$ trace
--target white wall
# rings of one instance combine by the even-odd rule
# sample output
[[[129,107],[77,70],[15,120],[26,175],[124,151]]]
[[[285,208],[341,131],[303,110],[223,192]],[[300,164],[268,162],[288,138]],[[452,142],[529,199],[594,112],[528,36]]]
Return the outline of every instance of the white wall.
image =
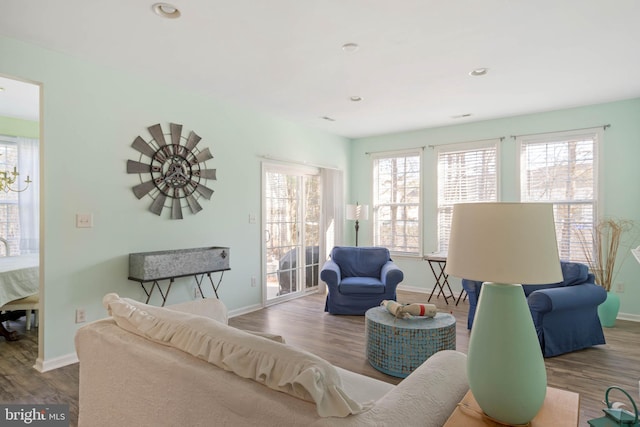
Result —
[[[74,353],[73,338],[78,325],[74,324],[76,308],[85,308],[88,322],[107,316],[100,300],[108,291],[143,301],[145,296],[139,284],[127,280],[129,253],[216,245],[231,247],[231,271],[226,273],[220,290],[221,298],[231,310],[262,303],[260,287],[250,287],[250,276],[261,277],[260,196],[261,184],[259,155],[268,154],[276,157],[335,166],[344,169],[348,162],[348,140],[305,128],[283,120],[212,100],[154,80],[154,76],[139,76],[98,66],[12,39],[0,38],[0,74],[43,83],[43,147],[44,317],[44,361]],[[183,221],[169,220],[166,211],[161,218],[149,212],[150,198],[136,199],[130,188],[139,182],[138,176],[126,173],[126,159],[138,159],[138,153],[129,146],[138,134],[149,141],[148,126],[161,122],[166,132],[170,122],[183,124],[183,131],[193,130],[202,137],[201,147],[209,147],[215,157],[206,166],[217,169],[217,181],[208,181],[215,192],[211,200],[201,199],[203,210],[195,216],[186,212]],[[179,302],[193,297],[193,280],[175,284],[168,302]],[[75,228],[75,213],[93,213],[94,228]],[[249,214],[257,214],[257,224],[249,224]]]

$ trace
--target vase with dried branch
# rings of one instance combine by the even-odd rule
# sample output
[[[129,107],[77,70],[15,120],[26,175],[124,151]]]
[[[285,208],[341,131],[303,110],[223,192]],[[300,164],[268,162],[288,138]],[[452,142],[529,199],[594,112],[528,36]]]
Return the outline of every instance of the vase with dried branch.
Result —
[[[592,238],[588,240],[582,235],[582,242],[584,254],[589,268],[594,275],[596,284],[600,285],[608,292],[611,290],[616,276],[629,251],[625,251],[624,257],[618,264],[616,270],[616,265],[619,249],[625,233],[630,231],[633,227],[633,222],[625,219],[612,219],[610,218],[599,221],[594,228]]]

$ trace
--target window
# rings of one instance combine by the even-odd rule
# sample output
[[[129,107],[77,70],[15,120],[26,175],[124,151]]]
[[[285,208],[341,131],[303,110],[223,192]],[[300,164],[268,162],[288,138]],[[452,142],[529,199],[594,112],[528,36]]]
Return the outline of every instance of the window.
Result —
[[[597,215],[597,145],[601,137],[601,130],[566,132],[543,136],[517,137],[520,147],[520,160],[521,202],[553,202],[560,259],[586,263],[584,252],[584,242],[590,242]]]
[[[421,220],[421,171],[422,149],[395,153],[388,153],[376,155],[373,160],[373,207],[374,245],[386,247],[392,252],[410,255],[422,255]]]
[[[442,147],[437,149],[437,185],[438,189],[437,200],[438,246],[438,252],[446,252],[448,248],[452,212],[454,204],[468,202],[496,202],[498,195],[498,180],[497,165],[498,139],[481,143],[469,143]]]

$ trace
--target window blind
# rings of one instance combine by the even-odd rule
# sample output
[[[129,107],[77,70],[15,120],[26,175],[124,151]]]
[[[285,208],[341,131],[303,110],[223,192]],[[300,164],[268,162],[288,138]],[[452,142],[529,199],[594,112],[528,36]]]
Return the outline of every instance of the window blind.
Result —
[[[535,140],[520,139],[520,160],[521,202],[553,202],[560,259],[586,263],[585,250],[592,251],[591,244],[596,217],[597,195],[597,172],[596,163],[598,132],[592,132],[585,134],[558,134]]]
[[[438,170],[437,174],[438,188],[438,252],[444,252],[448,251],[448,246],[453,205],[457,203],[474,202],[485,202],[498,201],[497,141],[481,147],[458,148],[440,149],[437,156]]]
[[[422,251],[421,246],[421,150],[374,157],[373,162],[373,207],[374,245],[387,247],[391,252],[419,255]]]

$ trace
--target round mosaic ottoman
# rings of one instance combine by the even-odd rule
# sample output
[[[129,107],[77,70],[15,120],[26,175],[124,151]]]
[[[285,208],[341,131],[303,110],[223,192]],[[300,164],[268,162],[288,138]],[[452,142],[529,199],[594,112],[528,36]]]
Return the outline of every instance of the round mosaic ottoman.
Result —
[[[453,315],[439,312],[434,318],[418,317],[407,319],[399,319],[389,313],[387,309],[381,306],[368,309],[365,315],[366,353],[368,362],[376,369],[386,374],[402,378],[406,377],[432,355],[439,351],[448,349],[456,350],[456,321]]]

